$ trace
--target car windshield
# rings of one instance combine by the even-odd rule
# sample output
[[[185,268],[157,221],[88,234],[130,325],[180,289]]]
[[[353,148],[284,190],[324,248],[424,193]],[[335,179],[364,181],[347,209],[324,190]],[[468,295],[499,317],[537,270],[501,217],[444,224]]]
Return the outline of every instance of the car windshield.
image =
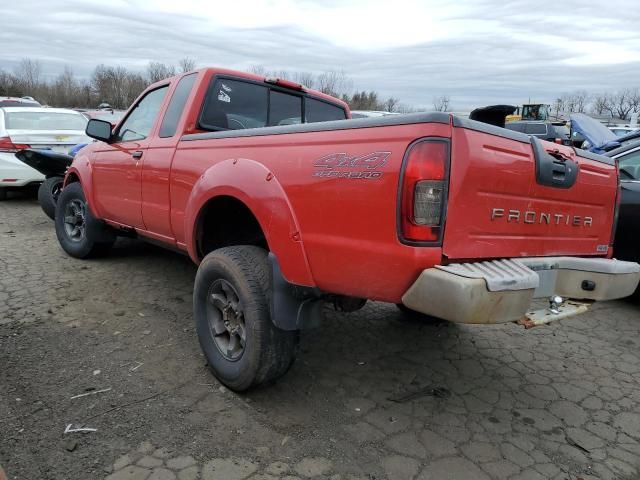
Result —
[[[11,130],[75,130],[84,131],[88,120],[80,114],[73,113],[51,112],[5,112],[6,129]]]

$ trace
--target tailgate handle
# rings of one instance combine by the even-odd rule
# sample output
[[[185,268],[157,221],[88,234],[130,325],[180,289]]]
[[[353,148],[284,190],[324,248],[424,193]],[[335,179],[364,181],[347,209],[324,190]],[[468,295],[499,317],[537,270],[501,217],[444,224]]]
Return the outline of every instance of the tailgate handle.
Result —
[[[573,160],[561,155],[554,156],[546,151],[541,142],[537,137],[531,137],[531,141],[533,149],[536,171],[536,179],[538,184],[558,188],[570,188],[575,184],[579,170],[579,165]]]

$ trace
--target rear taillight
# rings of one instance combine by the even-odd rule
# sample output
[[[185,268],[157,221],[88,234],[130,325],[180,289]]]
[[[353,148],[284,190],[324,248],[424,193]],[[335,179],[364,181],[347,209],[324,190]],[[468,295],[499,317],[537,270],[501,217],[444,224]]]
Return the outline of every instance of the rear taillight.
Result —
[[[441,240],[444,206],[446,201],[449,152],[447,141],[436,139],[426,139],[418,142],[409,147],[404,162],[401,189],[400,226],[402,239],[411,242],[437,242]]]
[[[563,140],[560,138],[555,138],[554,142],[557,144],[563,145],[561,144],[563,144]]]
[[[0,152],[9,152],[14,153],[18,151],[30,148],[30,145],[24,144],[14,144],[10,137],[0,137]]]

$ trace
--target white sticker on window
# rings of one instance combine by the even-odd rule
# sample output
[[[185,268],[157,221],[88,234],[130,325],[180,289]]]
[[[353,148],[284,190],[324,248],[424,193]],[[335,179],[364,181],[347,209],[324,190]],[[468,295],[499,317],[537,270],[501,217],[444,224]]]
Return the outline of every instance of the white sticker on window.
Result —
[[[224,91],[228,92],[232,92],[232,89],[223,83],[222,82],[221,86]]]
[[[218,97],[218,100],[226,103],[230,103],[231,101],[230,96],[226,93],[224,91],[220,90],[217,99]]]

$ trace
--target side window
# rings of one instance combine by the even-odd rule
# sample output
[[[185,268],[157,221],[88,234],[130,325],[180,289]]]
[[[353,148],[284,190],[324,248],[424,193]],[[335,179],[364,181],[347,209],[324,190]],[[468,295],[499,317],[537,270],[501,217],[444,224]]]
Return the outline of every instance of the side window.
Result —
[[[524,133],[524,127],[525,125],[521,123],[514,123],[516,122],[511,123],[507,122],[509,123],[506,123],[505,128],[515,131]]]
[[[201,127],[208,130],[245,129],[250,128],[263,127],[267,125],[268,102],[269,89],[263,86],[240,81],[225,79],[218,79],[209,87],[199,122]]]
[[[146,94],[135,106],[128,116],[120,126],[116,138],[117,142],[135,141],[142,140],[148,137],[160,110],[163,101],[169,86],[163,86]]]
[[[342,120],[346,119],[346,113],[343,108],[321,101],[310,98],[307,97],[305,107],[305,120],[307,123],[328,121],[335,120]]]
[[[300,124],[302,122],[302,97],[271,90],[270,94],[269,115],[269,126]]]
[[[539,135],[543,135],[547,133],[547,125],[543,123],[528,123],[530,124],[526,124],[526,133],[528,134]]]
[[[177,125],[183,112],[187,100],[194,84],[197,75],[194,73],[181,78],[172,96],[163,119],[159,132],[159,137],[164,138],[171,137],[176,133]]]
[[[618,158],[619,164],[619,168],[624,170],[625,172],[636,180],[640,179],[640,150],[639,150]]]

